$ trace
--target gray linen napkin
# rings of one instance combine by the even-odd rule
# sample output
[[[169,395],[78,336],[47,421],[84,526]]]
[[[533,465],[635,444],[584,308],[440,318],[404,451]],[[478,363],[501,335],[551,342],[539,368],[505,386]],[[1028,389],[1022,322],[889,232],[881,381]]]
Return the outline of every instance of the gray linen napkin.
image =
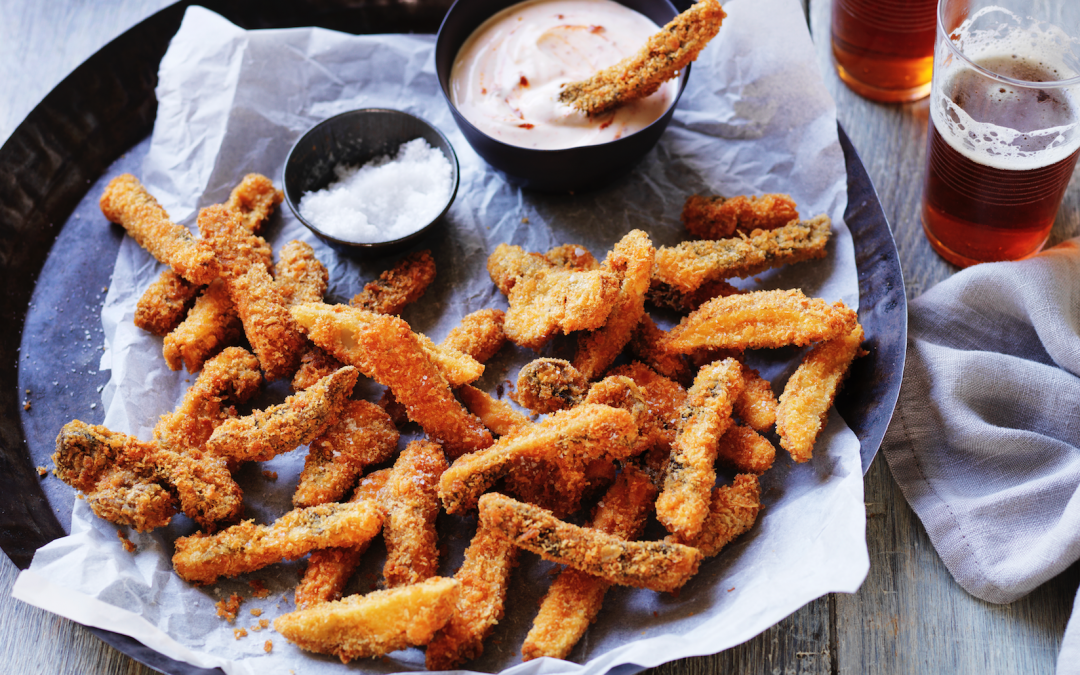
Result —
[[[1077,237],[1026,261],[977,265],[942,282],[911,304],[906,369],[896,411],[882,448],[896,480],[923,523],[938,553],[958,583],[974,596],[995,603],[1011,603],[1080,559],[1080,241]],[[1058,675],[1080,675],[1080,599],[1067,628],[1057,668]]]

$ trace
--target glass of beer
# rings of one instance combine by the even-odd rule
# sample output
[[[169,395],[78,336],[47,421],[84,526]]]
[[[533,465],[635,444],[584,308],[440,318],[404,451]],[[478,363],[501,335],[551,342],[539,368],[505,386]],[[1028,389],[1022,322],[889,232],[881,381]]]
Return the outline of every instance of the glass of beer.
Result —
[[[1044,2],[1037,0],[941,0],[928,129],[927,167],[923,195],[923,227],[932,246],[945,259],[962,267],[981,262],[1023,259],[1039,251],[1046,242],[1074,168],[1080,144],[1080,2]]]
[[[912,101],[926,97],[930,91],[936,29],[936,12],[938,0],[832,0],[832,47],[835,66],[840,77],[853,91],[869,99],[887,102]]]

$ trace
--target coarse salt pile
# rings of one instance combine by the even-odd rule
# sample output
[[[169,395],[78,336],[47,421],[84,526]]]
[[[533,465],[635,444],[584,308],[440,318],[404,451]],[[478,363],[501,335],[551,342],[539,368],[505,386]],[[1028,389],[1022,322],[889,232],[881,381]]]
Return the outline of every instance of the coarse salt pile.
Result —
[[[303,194],[300,204],[300,213],[320,231],[336,239],[361,243],[391,241],[409,235],[438,216],[448,201],[452,187],[452,167],[446,157],[421,137],[401,144],[395,156],[386,155],[372,160],[360,167],[339,165],[334,169],[337,180],[324,189]]]

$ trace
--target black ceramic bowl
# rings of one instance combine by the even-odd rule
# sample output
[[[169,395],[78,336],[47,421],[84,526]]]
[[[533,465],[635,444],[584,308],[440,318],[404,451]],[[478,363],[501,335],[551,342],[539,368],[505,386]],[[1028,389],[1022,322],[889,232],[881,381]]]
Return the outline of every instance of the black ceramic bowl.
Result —
[[[579,190],[593,187],[627,172],[654,146],[669,123],[686,84],[690,70],[689,66],[680,73],[680,85],[675,101],[665,114],[641,131],[608,143],[557,150],[541,150],[510,145],[486,135],[462,116],[452,103],[450,95],[450,72],[457,53],[474,30],[490,17],[521,0],[457,0],[444,19],[437,37],[435,63],[442,92],[457,124],[471,146],[490,165],[506,174],[515,183],[531,189],[554,192]],[[669,0],[616,0],[621,4],[637,11],[662,27],[679,13]]]
[[[456,154],[445,136],[425,120],[404,112],[385,109],[362,109],[343,113],[327,119],[314,126],[299,139],[290,151],[285,164],[283,179],[285,198],[291,210],[302,223],[322,239],[337,245],[379,250],[385,252],[402,247],[420,237],[441,220],[455,199],[459,183],[459,167]],[[400,145],[420,137],[446,157],[452,168],[452,190],[446,205],[436,217],[429,221],[416,223],[416,229],[404,236],[380,241],[349,241],[328,235],[301,215],[299,207],[302,196],[308,192],[323,189],[336,179],[334,169],[338,164],[361,165],[377,157],[396,153]]]

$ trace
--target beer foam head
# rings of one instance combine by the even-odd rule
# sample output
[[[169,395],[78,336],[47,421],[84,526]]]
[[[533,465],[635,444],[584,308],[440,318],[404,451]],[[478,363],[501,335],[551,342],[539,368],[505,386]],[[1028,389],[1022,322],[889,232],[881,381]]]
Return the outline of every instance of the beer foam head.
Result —
[[[934,124],[945,141],[958,152],[977,163],[999,169],[1022,170],[1046,166],[1069,156],[1080,147],[1080,84],[1049,84],[1076,79],[1080,69],[1074,50],[1077,46],[1059,27],[1029,19],[1023,19],[1002,7],[986,7],[975,13],[950,35],[954,47],[967,58],[958,58],[945,39],[939,39],[935,67],[941,70],[935,76],[930,108]]]

